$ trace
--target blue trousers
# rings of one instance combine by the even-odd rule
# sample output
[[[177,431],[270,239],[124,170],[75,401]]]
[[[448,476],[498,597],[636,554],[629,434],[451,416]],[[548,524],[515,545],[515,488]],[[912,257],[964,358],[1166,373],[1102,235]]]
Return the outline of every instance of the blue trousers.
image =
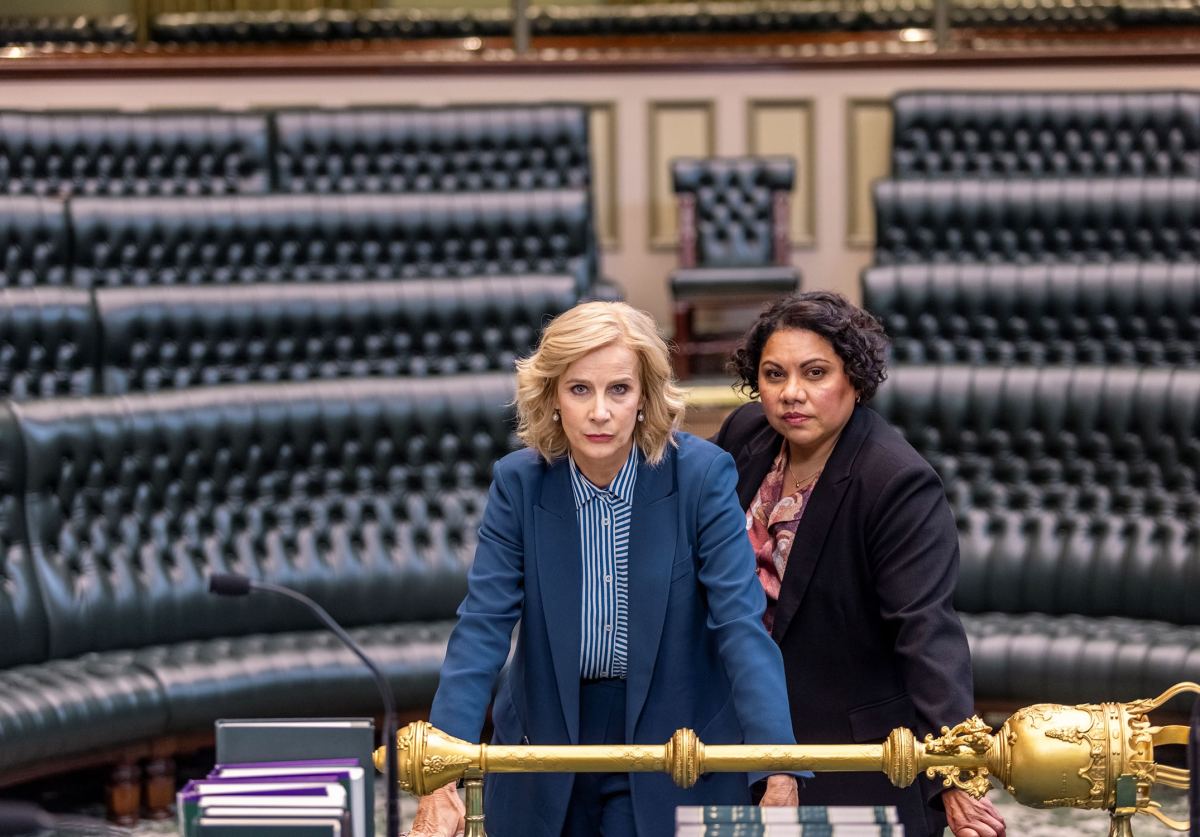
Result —
[[[628,773],[578,773],[575,778],[562,837],[637,837],[631,797]],[[580,692],[580,744],[625,744],[625,719],[626,681],[614,680],[583,681]]]

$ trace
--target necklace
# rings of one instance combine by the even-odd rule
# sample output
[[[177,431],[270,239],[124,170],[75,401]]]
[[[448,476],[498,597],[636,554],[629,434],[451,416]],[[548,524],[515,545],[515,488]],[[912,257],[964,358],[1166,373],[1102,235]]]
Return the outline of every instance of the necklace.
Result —
[[[823,469],[823,465],[815,471],[810,474],[804,479],[800,479],[796,478],[791,468],[790,462],[788,468],[788,473],[792,478],[795,484],[795,489],[799,490],[814,481],[821,473]]]

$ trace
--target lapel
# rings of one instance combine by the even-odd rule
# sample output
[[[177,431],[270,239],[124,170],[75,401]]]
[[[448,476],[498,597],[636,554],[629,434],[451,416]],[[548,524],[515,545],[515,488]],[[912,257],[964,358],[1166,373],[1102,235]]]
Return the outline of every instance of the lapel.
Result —
[[[738,475],[737,492],[742,510],[748,510],[760,485],[768,473],[782,443],[781,436],[762,418],[762,426],[751,435],[735,456],[735,464]]]
[[[634,493],[628,556],[629,605],[626,713],[626,740],[631,741],[647,697],[663,630],[669,594],[670,576],[676,552],[679,501],[675,480],[676,451],[669,447],[663,460],[656,466],[648,466],[643,459],[639,467]]]
[[[570,744],[578,744],[582,600],[582,579],[579,535],[568,461],[565,457],[551,464],[542,483],[541,495],[534,510],[537,575],[560,703]]]
[[[848,488],[852,465],[867,434],[869,419],[863,408],[856,407],[827,462],[822,476],[814,489],[795,534],[776,609],[772,635],[778,643],[782,641],[803,599],[816,567],[821,558],[825,542],[834,519]]]

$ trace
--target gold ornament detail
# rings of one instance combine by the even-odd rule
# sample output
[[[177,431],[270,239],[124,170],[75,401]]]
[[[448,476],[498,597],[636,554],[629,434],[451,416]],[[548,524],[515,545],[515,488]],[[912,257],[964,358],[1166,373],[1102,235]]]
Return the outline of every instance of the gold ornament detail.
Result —
[[[1086,734],[1080,730],[1074,729],[1052,729],[1045,732],[1046,736],[1070,743],[1079,743],[1087,740]]]
[[[963,754],[969,752],[980,754],[986,753],[992,741],[992,729],[977,716],[973,716],[952,728],[942,727],[940,737],[935,739],[930,733],[925,736],[924,747],[926,753],[947,754]]]
[[[703,750],[698,738],[692,729],[682,728],[676,731],[666,746],[666,759],[674,782],[680,787],[689,788],[695,785],[703,771],[701,764]]]
[[[435,775],[443,772],[449,768],[453,768],[466,766],[470,764],[471,760],[464,756],[450,755],[446,756],[435,755],[427,757],[424,761],[424,767],[426,775]]]

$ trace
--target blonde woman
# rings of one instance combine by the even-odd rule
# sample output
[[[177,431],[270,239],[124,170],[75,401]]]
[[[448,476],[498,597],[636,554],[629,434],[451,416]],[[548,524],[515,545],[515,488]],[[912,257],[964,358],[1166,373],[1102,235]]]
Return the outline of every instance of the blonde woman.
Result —
[[[535,354],[517,363],[518,434],[527,447],[497,462],[465,598],[448,649],[429,720],[458,738],[478,742],[495,681],[509,653],[512,630],[520,622],[515,654],[494,700],[494,744],[662,744],[678,727],[691,727],[707,743],[792,743],[781,656],[761,623],[765,602],[735,491],[737,475],[731,457],[707,442],[677,430],[684,402],[671,376],[666,345],[649,316],[622,303],[591,302],[563,313],[545,329]],[[743,774],[710,774],[685,791],[663,774],[631,774],[513,774],[488,777],[484,797],[490,837],[660,837],[672,833],[676,804],[749,803],[751,778]],[[462,826],[462,805],[451,786],[422,799],[411,835],[451,837]],[[794,776],[768,776],[763,804],[794,805],[798,797]]]

